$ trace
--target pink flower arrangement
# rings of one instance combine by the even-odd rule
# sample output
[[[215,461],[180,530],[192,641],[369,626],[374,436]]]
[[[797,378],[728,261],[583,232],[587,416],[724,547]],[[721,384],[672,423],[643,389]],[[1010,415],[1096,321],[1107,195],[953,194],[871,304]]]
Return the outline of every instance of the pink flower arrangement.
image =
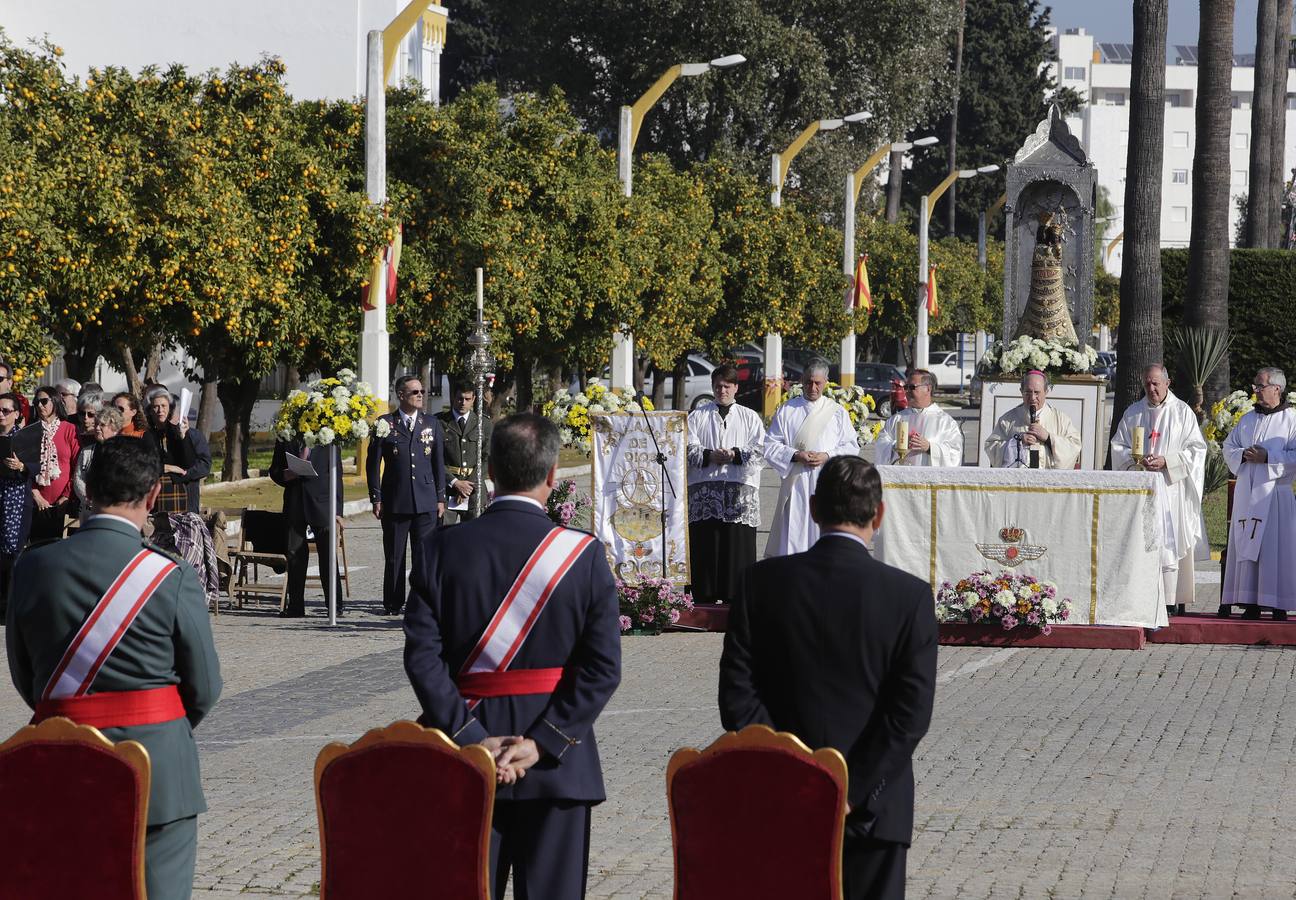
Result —
[[[691,594],[667,580],[655,578],[633,582],[617,581],[620,610],[620,627],[623,634],[633,629],[659,633],[668,626],[677,623],[682,612],[694,608]]]
[[[572,522],[584,511],[593,507],[591,497],[578,493],[575,480],[567,479],[557,483],[551,493],[546,505],[546,511],[553,522],[563,527],[571,527]]]
[[[936,610],[938,621],[948,623],[990,624],[997,621],[1006,631],[1022,625],[1040,629],[1044,635],[1051,634],[1051,624],[1068,621],[1073,601],[1067,598],[1059,598],[1056,584],[1040,581],[1035,577],[1004,570],[995,576],[988,571],[979,571],[955,583],[944,581],[936,595]]]

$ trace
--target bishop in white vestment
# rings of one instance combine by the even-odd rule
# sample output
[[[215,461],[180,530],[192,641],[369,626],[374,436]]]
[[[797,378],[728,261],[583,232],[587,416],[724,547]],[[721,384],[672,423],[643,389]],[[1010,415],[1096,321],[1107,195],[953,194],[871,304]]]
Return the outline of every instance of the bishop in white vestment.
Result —
[[[1021,391],[1023,402],[999,419],[984,445],[992,467],[1031,467],[1045,469],[1074,469],[1081,452],[1081,435],[1067,415],[1046,403],[1049,383],[1044,374],[1034,370],[1023,377]]]
[[[782,478],[765,553],[766,557],[787,555],[808,550],[819,539],[819,528],[810,516],[809,499],[814,492],[822,466],[831,456],[859,454],[858,436],[845,409],[823,394],[827,381],[827,365],[821,362],[808,365],[802,380],[803,395],[789,400],[777,410],[771,422],[765,446],[765,460]]]
[[[1223,442],[1223,452],[1230,471],[1237,477],[1221,599],[1221,614],[1232,604],[1247,605],[1244,618],[1260,618],[1260,607],[1271,607],[1277,619],[1286,619],[1286,611],[1296,609],[1296,500],[1291,486],[1296,475],[1296,412],[1285,400],[1286,381],[1281,369],[1267,368],[1259,371],[1253,385],[1257,400],[1255,408],[1243,416]]]
[[[738,387],[738,375],[735,367],[723,364],[712,372],[713,402],[702,403],[688,415],[688,445],[689,549],[692,577],[690,589],[697,602],[730,601],[737,596],[741,574],[756,561],[757,530],[760,524],[760,480],[766,431],[759,414],[734,402]]]
[[[1144,373],[1145,397],[1126,410],[1110,444],[1113,469],[1119,472],[1140,467],[1133,457],[1136,450],[1142,455],[1141,468],[1161,475],[1165,498],[1164,540],[1161,558],[1166,605],[1182,613],[1185,606],[1193,601],[1195,590],[1194,559],[1210,559],[1201,507],[1207,446],[1194,413],[1188,405],[1169,391],[1169,378],[1165,367],[1158,364],[1148,367]]]
[[[928,370],[912,370],[906,380],[905,391],[910,397],[910,407],[890,417],[879,434],[876,449],[876,461],[878,465],[899,465],[953,467],[963,465],[963,433],[957,422],[932,401],[937,379]],[[902,460],[898,451],[903,438],[907,455]]]

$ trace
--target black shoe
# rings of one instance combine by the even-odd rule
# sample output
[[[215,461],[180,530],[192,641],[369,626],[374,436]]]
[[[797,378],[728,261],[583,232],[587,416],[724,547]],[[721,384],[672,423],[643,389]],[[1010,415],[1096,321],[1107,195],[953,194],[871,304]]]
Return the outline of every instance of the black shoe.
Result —
[[[384,614],[386,615],[397,616],[401,614],[403,607],[399,607],[394,609],[390,607],[384,606]]]
[[[1246,605],[1240,619],[1253,621],[1256,620],[1260,620],[1261,616],[1260,606],[1252,604],[1250,605]]]
[[[1166,606],[1166,612],[1168,618],[1176,616],[1176,608],[1174,604]]]
[[[1282,621],[1284,622],[1288,620],[1288,614],[1286,610],[1278,609],[1274,609],[1272,612],[1272,619],[1275,621]]]
[[[290,618],[301,618],[305,616],[305,612],[304,609],[286,608],[279,612],[279,618],[287,619]]]
[[[1182,616],[1186,615],[1186,605],[1182,603],[1177,604],[1176,611],[1176,615]]]
[[[1226,619],[1231,618],[1232,604],[1221,604],[1218,609],[1216,616],[1217,618]]]

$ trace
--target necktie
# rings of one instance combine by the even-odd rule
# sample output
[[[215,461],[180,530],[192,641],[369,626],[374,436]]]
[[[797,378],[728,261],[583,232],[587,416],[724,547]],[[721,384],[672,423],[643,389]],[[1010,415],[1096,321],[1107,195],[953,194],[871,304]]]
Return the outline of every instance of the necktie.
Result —
[[[466,427],[466,416],[460,416],[458,419],[458,426],[462,432]]]

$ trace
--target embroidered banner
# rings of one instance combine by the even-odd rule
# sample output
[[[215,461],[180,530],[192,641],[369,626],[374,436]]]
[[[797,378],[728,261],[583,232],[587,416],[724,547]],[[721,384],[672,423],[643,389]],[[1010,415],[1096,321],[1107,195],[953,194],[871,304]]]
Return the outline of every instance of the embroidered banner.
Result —
[[[666,411],[645,414],[597,413],[591,416],[592,435],[593,523],[595,534],[607,548],[609,565],[618,578],[630,582],[663,577],[663,559],[666,579],[682,586],[690,580],[688,536],[687,479],[687,413]],[[657,461],[658,446],[666,458],[666,479]],[[666,523],[664,533],[661,520],[663,497],[665,501]]]

